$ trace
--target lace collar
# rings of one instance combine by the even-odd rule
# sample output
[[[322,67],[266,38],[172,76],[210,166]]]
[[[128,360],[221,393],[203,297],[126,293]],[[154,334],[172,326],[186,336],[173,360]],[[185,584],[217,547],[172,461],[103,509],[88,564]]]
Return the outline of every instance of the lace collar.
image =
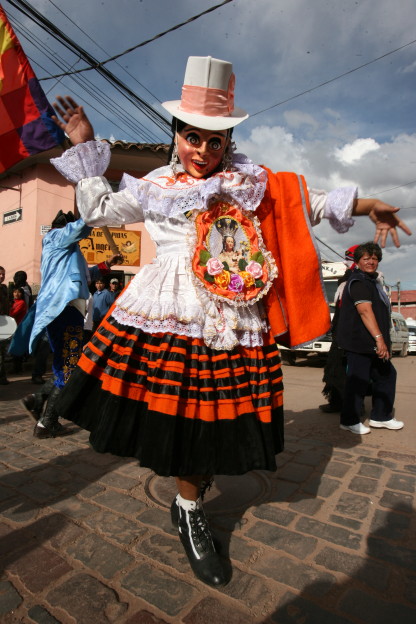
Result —
[[[226,198],[230,201],[238,203],[245,210],[254,211],[262,201],[267,183],[267,173],[259,166],[252,163],[248,158],[241,154],[234,154],[232,171],[219,172],[207,179],[196,179],[182,171],[175,178],[169,165],[153,171],[139,180],[125,174],[119,188],[128,188],[141,202],[145,211],[155,212],[168,216],[186,212],[191,209],[201,211],[208,209],[212,202],[221,198]]]

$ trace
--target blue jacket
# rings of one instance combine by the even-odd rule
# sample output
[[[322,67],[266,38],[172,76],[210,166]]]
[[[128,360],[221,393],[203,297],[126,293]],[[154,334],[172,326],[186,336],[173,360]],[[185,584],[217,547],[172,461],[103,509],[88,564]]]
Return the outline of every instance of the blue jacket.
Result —
[[[89,235],[92,228],[86,225],[81,218],[72,223],[68,223],[64,228],[50,230],[44,237],[42,245],[41,272],[41,286],[36,303],[36,313],[29,344],[29,353],[33,350],[34,343],[40,334],[63,310],[71,300],[79,298],[88,299],[89,295],[88,282],[88,268],[85,260],[79,248],[78,242]]]

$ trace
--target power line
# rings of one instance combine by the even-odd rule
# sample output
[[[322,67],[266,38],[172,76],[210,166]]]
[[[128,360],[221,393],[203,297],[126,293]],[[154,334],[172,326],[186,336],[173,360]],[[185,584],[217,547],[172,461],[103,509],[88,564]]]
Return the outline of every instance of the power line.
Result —
[[[317,85],[279,102],[250,115],[251,118],[281,105],[293,100],[313,91],[318,89],[357,71],[378,61],[407,47],[416,43],[416,39],[403,45],[380,56],[352,69],[347,71]]]
[[[32,20],[39,26],[62,44],[63,46],[79,55],[92,66],[97,65],[97,59],[96,59],[73,41],[53,24],[24,0],[9,0],[9,3]],[[170,125],[169,121],[142,98],[140,97],[112,73],[104,67],[97,67],[96,71],[106,79],[117,90],[130,100],[145,116],[162,130],[165,134],[170,135]]]
[[[112,99],[101,89],[99,93],[94,90],[94,85],[84,77],[80,76],[69,76],[70,79],[83,89],[82,97],[85,101],[85,92],[98,102],[101,107],[112,113],[112,119],[99,110],[88,101],[89,106],[108,121],[112,123],[125,133],[124,129],[114,121],[114,117],[118,117],[125,126],[131,131],[137,135],[141,134],[150,143],[159,141],[155,134],[149,130],[132,116],[128,112],[123,106]],[[44,42],[40,44],[20,21],[15,18],[15,22],[19,25],[19,32],[24,38],[47,58],[60,68],[65,68],[69,64],[63,59]],[[47,73],[49,73],[39,62],[34,60],[27,53],[27,57],[37,66]]]
[[[55,8],[57,10],[81,32],[101,50],[108,55],[108,52],[97,42],[73,20],[61,9],[52,1],[54,0],[49,0],[50,4],[52,4]],[[156,101],[161,102],[159,98],[154,94],[142,83],[132,74],[124,67],[120,63],[116,62],[117,65],[131,78],[151,95]]]
[[[234,0],[224,0],[223,2],[208,9],[195,16],[192,17],[183,22],[172,27],[128,49],[101,62],[96,61],[95,63],[88,67],[82,68],[71,73],[79,73],[89,71],[93,69],[99,70],[105,65],[123,56],[160,38],[171,32],[172,32],[194,21],[207,14],[216,10],[233,1]],[[49,78],[41,78],[38,80],[48,80],[52,78],[58,78],[64,75],[69,75],[66,73],[64,74],[59,74],[52,76]],[[14,3],[10,0],[9,1],[12,5]]]

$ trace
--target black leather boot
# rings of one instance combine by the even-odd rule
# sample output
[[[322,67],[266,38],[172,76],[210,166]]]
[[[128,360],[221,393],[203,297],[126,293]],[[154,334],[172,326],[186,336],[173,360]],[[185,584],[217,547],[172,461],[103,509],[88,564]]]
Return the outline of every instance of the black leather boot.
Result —
[[[41,389],[33,394],[26,395],[20,402],[20,403],[31,417],[38,421],[42,414],[44,406],[54,386],[52,377],[43,384]]]
[[[216,551],[208,524],[202,506],[197,506],[195,510],[191,511],[187,511],[180,506],[175,498],[171,507],[172,522],[174,522],[174,518],[178,517],[178,526],[179,536],[187,556],[192,569],[197,578],[208,585],[215,587],[226,585],[230,579],[225,570],[220,557]]]
[[[203,479],[200,486],[200,499],[203,503],[206,492],[212,488],[214,481],[214,476],[210,476]],[[171,518],[172,524],[174,528],[178,528],[179,514],[179,507],[176,497],[175,498],[171,506]]]
[[[44,414],[39,418],[38,422],[35,426],[33,436],[40,438],[46,438],[55,437],[61,435],[65,430],[58,420],[59,416],[55,409],[55,404],[60,392],[60,388],[53,386],[48,398]]]

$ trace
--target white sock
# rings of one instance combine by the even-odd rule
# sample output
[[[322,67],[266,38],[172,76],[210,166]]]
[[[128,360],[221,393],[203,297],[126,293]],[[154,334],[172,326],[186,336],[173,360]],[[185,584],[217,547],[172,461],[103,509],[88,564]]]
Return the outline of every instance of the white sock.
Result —
[[[179,493],[176,498],[177,498],[177,501],[181,508],[187,511],[193,511],[201,506],[201,502],[199,498],[195,501],[184,499]]]

